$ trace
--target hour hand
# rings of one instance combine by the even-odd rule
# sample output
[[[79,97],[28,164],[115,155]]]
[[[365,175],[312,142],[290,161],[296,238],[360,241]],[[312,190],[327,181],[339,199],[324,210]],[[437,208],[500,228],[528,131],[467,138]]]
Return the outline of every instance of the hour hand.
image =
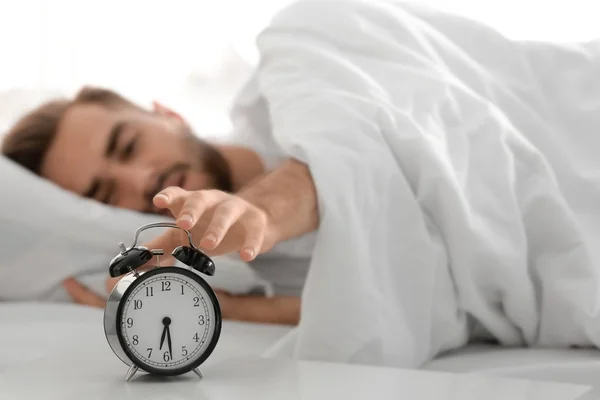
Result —
[[[164,343],[165,338],[168,332],[171,321],[170,317],[164,317],[162,321],[164,327],[163,332],[161,338],[160,348],[162,351],[162,347]],[[169,344],[170,342],[170,333],[169,335]]]

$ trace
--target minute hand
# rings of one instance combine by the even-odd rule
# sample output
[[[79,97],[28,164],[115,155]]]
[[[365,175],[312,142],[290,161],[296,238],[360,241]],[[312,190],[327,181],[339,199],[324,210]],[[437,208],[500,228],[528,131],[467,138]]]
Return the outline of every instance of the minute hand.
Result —
[[[166,327],[167,331],[167,339],[168,343],[169,351],[171,358],[173,357],[172,348],[171,338],[170,331],[170,327],[168,326]]]
[[[160,348],[161,350],[164,343],[168,327],[165,325],[163,329],[160,341]]]

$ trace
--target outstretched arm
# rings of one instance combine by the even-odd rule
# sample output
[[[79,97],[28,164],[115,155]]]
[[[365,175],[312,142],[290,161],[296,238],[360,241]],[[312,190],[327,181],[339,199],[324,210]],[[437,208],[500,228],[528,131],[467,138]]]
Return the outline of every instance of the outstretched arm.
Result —
[[[271,225],[276,234],[276,241],[283,241],[316,230],[319,222],[317,195],[309,169],[307,165],[294,159],[289,159],[278,168],[267,174],[253,184],[243,189],[238,193],[240,197],[264,210]]]
[[[319,219],[317,196],[308,165],[290,158],[276,169],[234,194],[213,190],[187,191],[177,187],[166,188],[155,196],[154,202],[157,207],[169,209],[175,218],[178,226],[191,232],[194,239],[201,238],[199,245],[210,255],[219,255],[238,251],[243,261],[251,261],[259,254],[267,251],[277,243],[313,231],[318,227]],[[166,232],[145,245],[149,248],[162,248],[168,253],[177,246],[185,244],[185,237],[178,233]]]

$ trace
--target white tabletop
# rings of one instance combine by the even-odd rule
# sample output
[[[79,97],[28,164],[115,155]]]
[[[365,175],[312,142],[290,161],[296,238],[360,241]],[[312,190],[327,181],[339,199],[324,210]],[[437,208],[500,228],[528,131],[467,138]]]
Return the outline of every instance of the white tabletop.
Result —
[[[128,367],[115,357],[105,340],[102,327],[102,311],[71,306],[25,305],[0,305],[0,320],[3,324],[0,330],[0,399],[20,400],[181,399],[307,400],[311,399],[342,400],[350,399],[371,400],[404,399],[459,400],[539,400],[563,400],[600,398],[600,393],[588,391],[590,386],[507,379],[477,374],[452,374],[444,372],[411,371],[371,367],[266,359],[258,356],[277,338],[288,331],[284,328],[225,322],[221,339],[214,353],[201,368],[205,378],[201,380],[193,373],[170,379],[157,379],[140,372],[128,383],[124,379]]]
[[[381,400],[396,399],[527,400],[559,400],[576,399],[589,391],[587,386],[494,378],[476,375],[389,369],[373,367],[343,365],[304,361],[278,360],[255,357],[208,361],[201,367],[205,378],[201,379],[192,373],[172,378],[157,378],[138,372],[131,381],[125,382],[124,377],[127,368],[108,351],[75,352],[38,360],[0,374],[0,399],[86,400],[107,399],[115,400],[128,399],[217,399],[221,400],[236,399],[286,400],[291,399],[376,399]]]

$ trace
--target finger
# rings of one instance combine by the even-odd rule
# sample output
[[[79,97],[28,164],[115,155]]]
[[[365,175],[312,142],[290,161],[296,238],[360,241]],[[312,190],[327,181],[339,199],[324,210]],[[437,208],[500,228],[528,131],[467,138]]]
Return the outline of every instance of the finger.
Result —
[[[101,297],[92,292],[88,289],[72,278],[68,278],[63,281],[63,286],[67,292],[72,298],[75,302],[79,304],[97,307],[105,307],[106,301]]]
[[[214,207],[223,198],[217,192],[204,190],[200,191],[192,192],[187,198],[176,218],[177,225],[184,229],[188,230],[195,226],[198,221],[207,209]]]
[[[174,216],[178,214],[182,206],[186,199],[192,192],[189,192],[179,187],[172,186],[164,189],[155,195],[153,199],[153,202],[156,207],[163,209],[168,208]]]
[[[266,222],[258,216],[256,216],[249,219],[246,226],[246,237],[240,252],[240,257],[247,262],[251,261],[258,255],[263,244],[266,226]]]
[[[245,205],[241,202],[238,202],[234,200],[227,200],[216,207],[213,214],[212,219],[205,232],[204,236],[201,241],[201,246],[208,249],[212,249],[218,246],[223,239],[230,227],[242,216],[246,209]]]

